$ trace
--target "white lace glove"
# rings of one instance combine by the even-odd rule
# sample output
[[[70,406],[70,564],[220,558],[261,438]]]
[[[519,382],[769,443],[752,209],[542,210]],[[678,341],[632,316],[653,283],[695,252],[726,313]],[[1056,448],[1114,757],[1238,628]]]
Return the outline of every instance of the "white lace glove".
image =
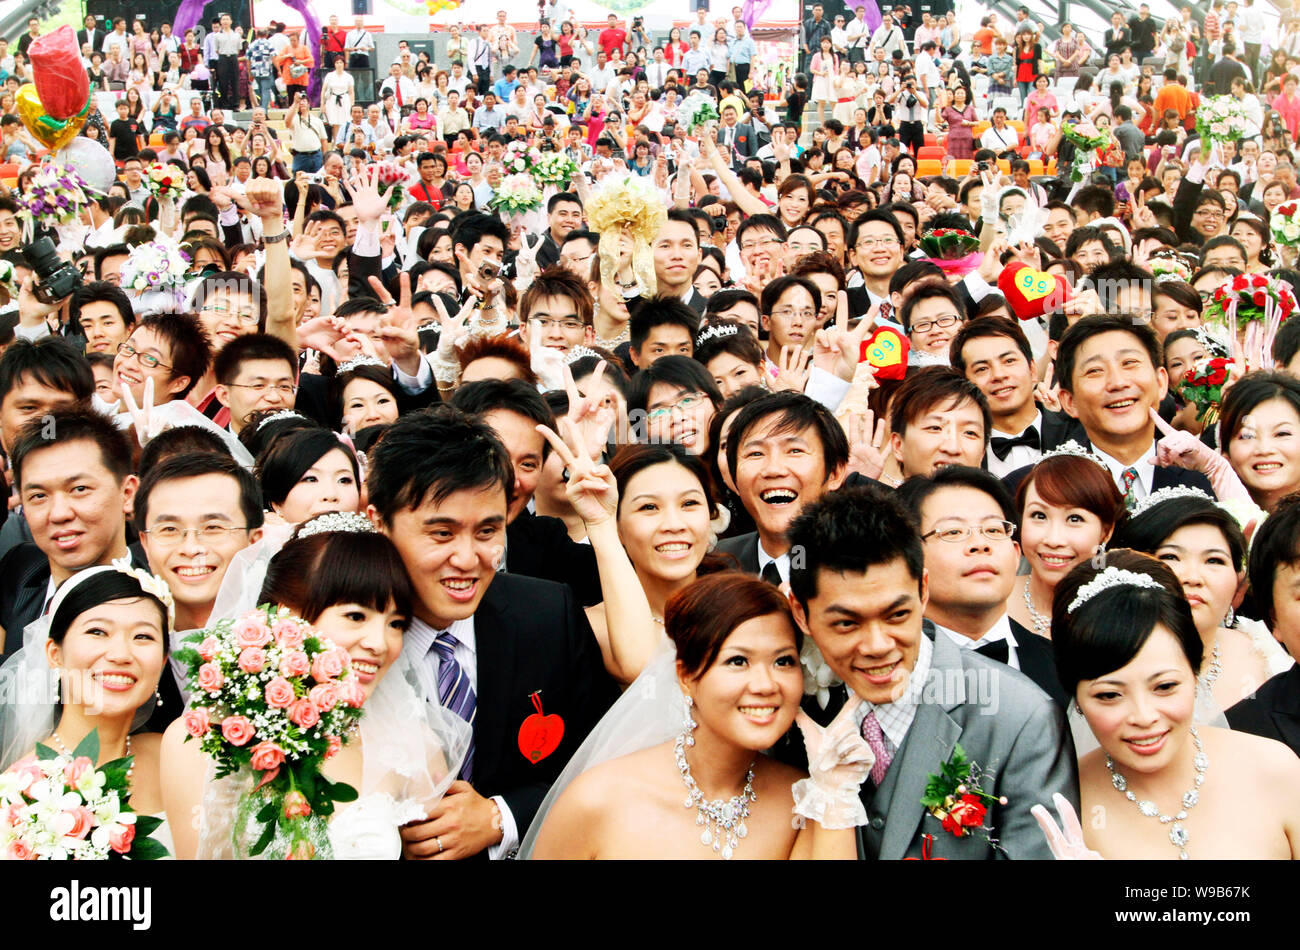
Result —
[[[998,192],[996,188],[987,185],[981,193],[980,199],[981,213],[981,219],[988,226],[997,226],[1000,222],[998,207]]]
[[[794,814],[815,821],[827,830],[847,829],[867,823],[867,814],[859,796],[859,789],[875,763],[874,753],[860,734],[855,711],[861,703],[860,697],[852,696],[828,727],[821,728],[800,709],[795,720],[803,734],[810,776],[793,785]]]
[[[561,350],[541,345],[541,325],[534,322],[531,326],[530,343],[530,365],[545,391],[564,389],[563,373],[565,355]]]
[[[1068,800],[1059,793],[1054,793],[1053,801],[1061,820],[1059,827],[1044,805],[1036,804],[1031,809],[1031,813],[1037,821],[1047,841],[1048,846],[1056,860],[1102,860],[1102,855],[1088,848],[1085,842],[1080,822],[1074,809]]]

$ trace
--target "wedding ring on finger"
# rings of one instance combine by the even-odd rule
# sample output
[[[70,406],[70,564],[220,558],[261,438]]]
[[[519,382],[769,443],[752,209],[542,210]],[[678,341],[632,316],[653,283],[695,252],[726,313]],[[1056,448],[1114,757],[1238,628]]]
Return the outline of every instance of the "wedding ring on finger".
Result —
[[[435,842],[439,848],[437,853],[441,853],[444,849],[441,843],[440,836],[435,836]]]

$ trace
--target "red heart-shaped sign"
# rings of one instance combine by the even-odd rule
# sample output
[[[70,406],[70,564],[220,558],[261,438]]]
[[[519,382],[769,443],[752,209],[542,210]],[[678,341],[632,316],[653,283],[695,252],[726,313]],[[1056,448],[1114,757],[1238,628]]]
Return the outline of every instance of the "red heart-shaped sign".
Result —
[[[1042,271],[1035,270],[1022,262],[1016,261],[1006,265],[998,279],[998,287],[1013,313],[1021,320],[1032,319],[1059,308],[1070,298],[1069,284],[1058,276]]]
[[[535,764],[555,751],[562,739],[564,731],[563,719],[557,714],[543,715],[539,693],[533,693],[530,697],[537,712],[528,716],[521,725],[518,736],[518,746],[521,752],[528,761]]]
[[[875,370],[874,375],[877,380],[888,379],[902,379],[906,373],[910,341],[890,327],[879,327],[871,337],[862,342],[860,352],[860,362],[869,362]]]

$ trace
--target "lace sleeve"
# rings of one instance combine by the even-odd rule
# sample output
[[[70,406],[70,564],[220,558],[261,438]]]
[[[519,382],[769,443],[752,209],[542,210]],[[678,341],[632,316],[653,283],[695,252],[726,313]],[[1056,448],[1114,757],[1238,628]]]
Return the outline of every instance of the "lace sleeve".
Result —
[[[1262,622],[1246,618],[1239,618],[1237,627],[1249,635],[1253,647],[1263,660],[1266,670],[1266,678],[1270,678],[1289,669],[1295,662]]]

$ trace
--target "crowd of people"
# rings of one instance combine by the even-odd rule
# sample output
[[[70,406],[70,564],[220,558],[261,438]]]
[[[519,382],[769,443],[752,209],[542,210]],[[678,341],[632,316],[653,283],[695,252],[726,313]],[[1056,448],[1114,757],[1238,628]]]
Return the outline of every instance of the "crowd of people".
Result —
[[[1094,44],[1066,23],[1051,42],[1027,10],[964,36],[954,17],[861,6],[829,17],[819,3],[788,45],[788,73],[763,60],[740,6],[649,36],[639,18],[586,30],[553,0],[531,45],[501,14],[381,64],[366,23],[325,26],[319,69],[303,36],[278,24],[245,33],[224,14],[207,35],[89,18],[80,39],[92,80],[122,91],[111,123],[92,113],[82,133],[111,147],[118,175],[56,241],[62,269],[28,257],[16,197],[0,197],[0,260],[12,274],[0,320],[0,443],[10,495],[0,538],[0,769],[28,760],[36,741],[63,752],[97,729],[103,762],[133,754],[132,807],[166,819],[159,834],[176,858],[215,857],[223,816],[174,652],[183,638],[264,603],[288,609],[345,650],[366,695],[361,731],[324,770],[361,791],[329,824],[335,856],[382,858],[1290,858],[1300,853],[1300,737],[1293,728],[1300,682],[1300,319],[1284,319],[1268,338],[1222,301],[1245,278],[1296,296],[1295,246],[1274,233],[1269,214],[1300,195],[1294,161],[1300,122],[1300,17],[1267,32],[1253,0],[1157,24],[1146,5]],[[531,213],[502,204],[520,147],[570,157],[574,171]],[[0,124],[20,198],[45,159],[7,99]],[[1203,138],[1195,114],[1214,95],[1241,102],[1252,125],[1234,142]],[[1208,410],[1182,384],[1216,357],[1233,366]],[[15,699],[20,676],[55,671],[55,700]],[[184,281],[165,293],[147,262],[181,252]],[[169,163],[186,177],[183,195],[158,196],[145,179]],[[0,56],[8,96],[26,78],[22,42]],[[364,64],[383,79],[372,104],[352,73]],[[932,780],[957,774],[952,795],[933,797]]]

